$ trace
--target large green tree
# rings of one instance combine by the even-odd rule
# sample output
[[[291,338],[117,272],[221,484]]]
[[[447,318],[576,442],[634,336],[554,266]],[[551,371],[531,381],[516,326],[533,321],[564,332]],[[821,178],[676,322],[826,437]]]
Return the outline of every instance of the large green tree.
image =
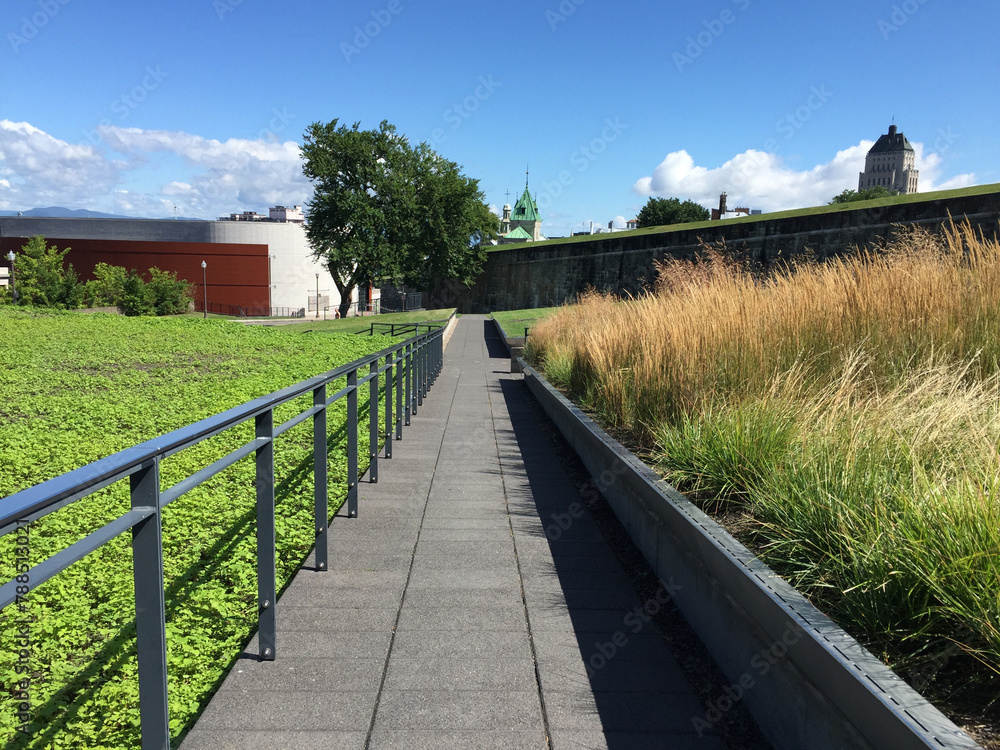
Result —
[[[440,297],[439,292],[454,280],[464,285],[470,285],[481,271],[486,258],[485,243],[497,236],[499,221],[486,204],[477,180],[462,175],[457,164],[438,155],[425,143],[415,149],[414,172],[410,185],[414,202],[409,221],[409,233],[406,239],[407,253],[403,278],[408,285],[429,292],[432,299]]]
[[[690,200],[681,201],[677,198],[661,198],[651,197],[638,214],[638,224],[640,228],[709,220],[710,212],[701,205]]]
[[[404,251],[399,238],[409,202],[406,175],[412,160],[411,152],[404,138],[385,120],[377,130],[361,130],[358,122],[349,128],[335,120],[325,124],[315,122],[306,131],[302,148],[304,174],[314,182],[314,195],[308,206],[307,234],[315,257],[327,266],[341,297],[340,315],[348,314],[352,292],[359,286],[385,278],[398,278],[402,272]]]
[[[313,123],[305,133],[302,149],[305,173],[314,183],[314,197],[309,203],[307,234],[315,257],[326,265],[341,296],[340,315],[348,313],[352,291],[361,284],[404,281],[427,291],[442,283],[457,279],[469,284],[482,267],[485,255],[478,243],[496,236],[498,221],[489,211],[478,188],[478,182],[462,175],[457,166],[436,154],[426,143],[414,148],[386,120],[375,130],[362,130],[357,122],[350,128],[334,120],[328,123]]]
[[[899,195],[898,191],[889,189],[884,186],[879,185],[869,189],[858,191],[851,189],[846,189],[841,193],[834,197],[829,203],[830,205],[877,199]]]

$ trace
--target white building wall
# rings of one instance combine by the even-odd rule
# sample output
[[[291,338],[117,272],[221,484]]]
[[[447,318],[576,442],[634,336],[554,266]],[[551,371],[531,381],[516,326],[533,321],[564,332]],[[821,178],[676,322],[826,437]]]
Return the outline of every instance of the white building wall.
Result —
[[[277,308],[309,309],[309,299],[316,296],[317,273],[321,297],[328,297],[331,311],[339,305],[339,295],[327,268],[313,260],[304,225],[296,223],[226,221],[193,221],[126,219],[93,219],[14,217],[0,217],[0,235],[5,237],[42,235],[46,237],[170,242],[264,244],[268,246],[270,273],[270,307]],[[355,290],[351,302],[358,302],[360,290]]]

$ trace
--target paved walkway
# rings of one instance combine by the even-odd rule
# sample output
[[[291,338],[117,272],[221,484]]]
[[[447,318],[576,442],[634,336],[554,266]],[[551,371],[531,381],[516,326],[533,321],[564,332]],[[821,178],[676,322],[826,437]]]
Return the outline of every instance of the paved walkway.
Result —
[[[578,510],[582,500],[538,426],[519,375],[509,375],[509,360],[483,316],[464,316],[446,350],[444,369],[389,460],[381,461],[378,484],[361,483],[358,519],[337,518],[332,526],[330,572],[318,573],[307,562],[278,604],[277,660],[259,663],[252,643],[183,744],[183,750],[241,748],[407,749],[581,748],[646,749],[723,748],[719,738],[696,736],[691,719],[704,713],[660,636],[646,622],[632,586],[594,523]]]

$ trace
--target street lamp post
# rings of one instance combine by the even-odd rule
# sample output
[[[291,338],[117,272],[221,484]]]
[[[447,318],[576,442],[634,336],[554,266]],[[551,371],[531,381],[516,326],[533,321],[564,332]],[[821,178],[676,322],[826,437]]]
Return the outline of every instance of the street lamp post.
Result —
[[[203,271],[203,280],[204,318],[207,319],[208,304],[207,299],[207,263],[203,260],[201,263],[201,267]]]
[[[318,320],[319,316],[320,299],[319,292],[319,275],[320,274],[316,273],[316,317]]]
[[[11,286],[13,303],[16,304],[17,300],[15,277],[15,271],[14,266],[15,254],[13,250],[8,252],[7,257],[10,263]]]

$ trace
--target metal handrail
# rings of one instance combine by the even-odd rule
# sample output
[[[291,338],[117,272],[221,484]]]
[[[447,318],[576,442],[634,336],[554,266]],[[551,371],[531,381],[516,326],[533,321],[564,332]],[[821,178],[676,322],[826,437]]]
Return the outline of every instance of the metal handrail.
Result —
[[[443,320],[404,323],[380,322],[372,322],[367,332],[363,330],[356,333],[356,335],[362,335],[366,334],[370,336],[374,335],[376,327],[383,329],[389,327],[389,336],[404,335],[409,333],[418,334],[421,328],[426,327],[429,332],[447,325],[452,318]]]
[[[69,504],[126,478],[130,479],[131,509],[92,533],[0,586],[0,610],[20,600],[31,590],[126,531],[132,532],[142,750],[170,750],[167,680],[164,583],[161,514],[166,505],[242,459],[254,454],[256,463],[258,614],[260,657],[265,660],[275,659],[276,597],[274,440],[282,433],[312,417],[315,488],[316,568],[326,572],[328,564],[327,408],[337,400],[347,397],[347,515],[358,516],[358,390],[369,383],[369,480],[377,483],[379,440],[379,386],[385,373],[385,457],[391,459],[393,439],[402,440],[402,429],[417,411],[443,364],[443,328],[417,336],[317,376],[142,443],[19,492],[0,500],[0,536],[17,530]],[[251,420],[255,423],[255,437],[228,455],[161,492],[159,469],[162,459]],[[311,392],[314,404],[281,425],[274,426],[275,409]],[[326,386],[346,376],[347,385],[328,399]]]

